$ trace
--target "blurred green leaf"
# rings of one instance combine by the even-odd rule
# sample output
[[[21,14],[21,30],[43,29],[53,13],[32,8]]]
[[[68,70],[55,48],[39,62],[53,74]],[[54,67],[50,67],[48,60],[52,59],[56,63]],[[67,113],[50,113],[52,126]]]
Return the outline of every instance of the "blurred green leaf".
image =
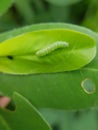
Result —
[[[83,21],[82,25],[87,27],[93,30],[98,32],[98,25],[97,27],[98,19],[98,1],[96,0],[91,0],[88,2],[90,2],[85,16]]]
[[[59,129],[56,130],[98,130],[98,126],[97,124],[98,122],[97,115],[98,117],[96,109],[89,109],[74,111],[57,110],[55,110],[57,109],[41,109],[40,111],[43,115],[48,121],[51,125],[52,123],[52,126],[57,126]]]
[[[30,5],[30,1],[28,0],[15,0],[15,7],[23,19],[23,23],[25,23],[30,24],[34,22],[33,19],[34,21],[34,14],[35,16],[32,6]]]
[[[73,111],[60,110],[54,109],[41,109],[40,111],[42,114],[53,127],[58,127],[58,129],[56,130],[73,130],[73,120],[75,120],[74,116],[75,112]]]
[[[70,5],[81,1],[82,0],[46,0],[49,2],[56,5],[62,6],[66,5]]]
[[[96,110],[92,109],[94,110],[91,110],[87,111],[87,110],[82,112],[81,110],[80,113],[81,114],[80,117],[75,118],[77,119],[74,118],[73,123],[72,122],[73,129],[71,130],[98,130],[98,125],[97,124],[98,122],[97,117],[96,113],[97,114]]]
[[[97,76],[98,78],[98,56],[96,56],[94,60],[88,65],[84,67],[77,71],[73,71],[60,73],[41,74],[29,75],[25,76],[21,75],[22,76],[15,75],[11,75],[1,74],[0,77],[0,91],[5,95],[13,96],[12,95],[15,90],[16,91],[20,93],[28,99],[37,107],[49,107],[54,108],[73,109],[77,109],[91,107],[98,106],[98,90],[97,92],[98,81]],[[30,26],[16,30],[2,34],[0,36],[0,41],[2,41],[11,37],[27,32],[35,30],[49,29],[58,28],[68,28],[80,31],[81,32],[85,33],[93,37],[96,41],[98,44],[98,35],[90,30],[85,28],[69,24],[57,23],[53,24],[41,24]],[[82,86],[82,82],[86,79],[91,79],[95,87],[95,92],[91,94],[86,93],[83,89]]]
[[[7,122],[11,130],[28,130],[26,129],[31,130],[51,130],[50,126],[47,123],[42,117],[39,113],[32,105],[29,101],[19,94],[15,92],[14,95],[13,95],[16,106],[16,107],[15,111],[12,111],[4,109],[0,109],[0,115],[2,115]],[[4,130],[3,128],[2,130]]]
[[[13,1],[14,0],[0,0],[0,16],[4,14],[11,5]]]

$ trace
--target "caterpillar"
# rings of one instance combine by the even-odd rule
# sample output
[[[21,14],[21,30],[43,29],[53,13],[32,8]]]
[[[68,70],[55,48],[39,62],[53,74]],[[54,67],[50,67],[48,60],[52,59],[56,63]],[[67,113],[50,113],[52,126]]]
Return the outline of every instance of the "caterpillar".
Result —
[[[49,45],[44,48],[37,51],[36,54],[37,56],[42,57],[40,56],[45,56],[56,50],[60,48],[64,48],[69,46],[69,43],[68,43],[64,41],[57,41],[53,43],[54,44]]]

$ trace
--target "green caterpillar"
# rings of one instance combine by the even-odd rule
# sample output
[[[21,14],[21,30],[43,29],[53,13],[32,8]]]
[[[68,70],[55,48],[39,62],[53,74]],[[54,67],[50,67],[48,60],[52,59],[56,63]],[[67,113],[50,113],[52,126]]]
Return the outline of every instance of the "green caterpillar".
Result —
[[[50,53],[54,51],[55,50],[56,50],[60,48],[64,48],[69,46],[70,45],[66,42],[62,41],[58,41],[56,42],[55,42],[52,44],[36,52],[36,55],[39,56],[46,56],[48,54],[52,54]]]

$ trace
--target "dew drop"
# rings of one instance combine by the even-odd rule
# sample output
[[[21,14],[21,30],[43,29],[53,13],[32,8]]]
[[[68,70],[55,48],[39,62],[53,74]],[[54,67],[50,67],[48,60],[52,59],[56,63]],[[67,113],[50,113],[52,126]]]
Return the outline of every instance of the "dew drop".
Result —
[[[93,94],[96,90],[95,83],[90,79],[86,79],[82,81],[81,84],[82,87],[85,93],[89,94]]]

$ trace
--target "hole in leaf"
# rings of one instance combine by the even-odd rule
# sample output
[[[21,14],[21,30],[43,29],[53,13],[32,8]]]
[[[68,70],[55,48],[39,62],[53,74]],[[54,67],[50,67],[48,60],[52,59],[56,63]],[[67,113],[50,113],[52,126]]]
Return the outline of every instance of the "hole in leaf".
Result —
[[[10,98],[3,95],[4,96],[0,95],[0,107],[3,108],[7,109],[11,111],[14,111],[16,108],[14,101]]]
[[[7,109],[11,111],[15,111],[16,107],[15,103],[11,98],[11,100],[7,106],[6,109]]]
[[[95,83],[90,79],[86,79],[82,81],[81,85],[85,93],[89,94],[93,94],[96,90]]]
[[[10,101],[10,98],[9,97],[1,96],[0,97],[0,107],[5,108],[6,108]]]
[[[11,60],[13,60],[13,56],[9,55],[6,57]]]

